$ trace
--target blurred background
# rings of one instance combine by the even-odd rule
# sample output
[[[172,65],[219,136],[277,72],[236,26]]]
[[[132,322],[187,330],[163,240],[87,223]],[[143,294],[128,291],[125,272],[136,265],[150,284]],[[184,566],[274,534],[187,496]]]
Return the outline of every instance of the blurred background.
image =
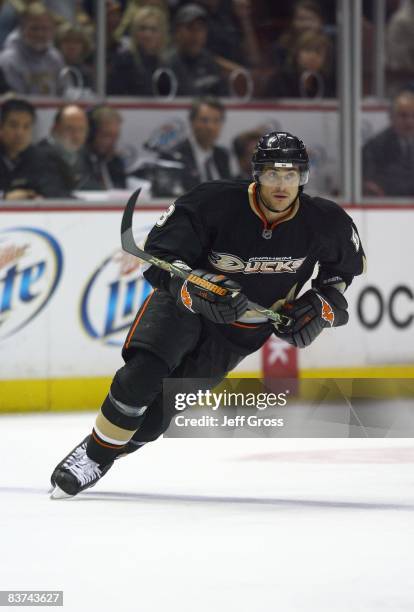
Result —
[[[43,0],[8,0],[0,4],[0,411],[97,408],[113,372],[120,364],[120,345],[139,305],[151,289],[141,275],[140,262],[120,250],[119,229],[123,206],[133,189],[142,188],[135,224],[136,239],[143,239],[155,221],[177,196],[204,180],[251,177],[251,154],[261,133],[276,129],[292,132],[305,141],[311,157],[311,178],[306,192],[332,199],[345,207],[358,226],[368,258],[368,274],[355,280],[348,293],[352,320],[348,326],[323,335],[316,344],[300,354],[275,338],[240,365],[236,374],[246,376],[413,378],[414,372],[414,281],[412,276],[414,211],[414,0],[200,0],[191,2],[176,0]]]

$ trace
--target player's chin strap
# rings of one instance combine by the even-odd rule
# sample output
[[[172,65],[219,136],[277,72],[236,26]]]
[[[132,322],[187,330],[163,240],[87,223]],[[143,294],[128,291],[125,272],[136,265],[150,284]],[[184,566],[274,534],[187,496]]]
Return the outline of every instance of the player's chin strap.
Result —
[[[259,182],[258,184],[257,182],[257,188],[258,192],[261,202],[266,209],[273,213],[282,213],[287,211],[292,208],[295,204],[299,196],[301,190],[299,188],[296,196],[290,205],[289,205],[285,208],[281,210],[276,210],[267,205],[267,204],[261,193],[260,186]]]

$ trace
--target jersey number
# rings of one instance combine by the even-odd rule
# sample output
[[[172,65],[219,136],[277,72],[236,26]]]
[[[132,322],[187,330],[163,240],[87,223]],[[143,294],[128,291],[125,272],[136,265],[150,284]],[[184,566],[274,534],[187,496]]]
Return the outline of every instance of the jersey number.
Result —
[[[175,209],[175,204],[171,204],[168,208],[160,217],[156,223],[157,228],[158,227],[162,227],[173,213]]]

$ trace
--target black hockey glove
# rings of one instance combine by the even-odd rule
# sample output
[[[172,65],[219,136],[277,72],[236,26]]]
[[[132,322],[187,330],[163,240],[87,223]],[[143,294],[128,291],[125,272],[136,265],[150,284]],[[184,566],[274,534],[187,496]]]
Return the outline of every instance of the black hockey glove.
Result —
[[[228,290],[228,295],[220,295],[210,289],[199,286],[195,284],[188,279],[184,281],[178,277],[172,277],[170,281],[169,288],[172,295],[177,298],[177,304],[181,307],[185,308],[196,314],[200,314],[215,323],[222,324],[232,323],[242,316],[248,308],[248,301],[246,296],[241,293],[241,286],[237,283],[220,274],[211,273],[204,270],[194,270],[191,275],[199,277],[220,287]]]
[[[344,325],[348,322],[349,316],[347,310],[348,303],[342,293],[333,287],[328,286],[321,289],[311,289],[297,299],[291,302],[286,302],[282,307],[278,313],[288,315],[293,321],[289,326],[284,326],[279,324],[275,330],[276,335],[295,347],[302,348],[309,346],[317,336],[321,333],[324,328]]]

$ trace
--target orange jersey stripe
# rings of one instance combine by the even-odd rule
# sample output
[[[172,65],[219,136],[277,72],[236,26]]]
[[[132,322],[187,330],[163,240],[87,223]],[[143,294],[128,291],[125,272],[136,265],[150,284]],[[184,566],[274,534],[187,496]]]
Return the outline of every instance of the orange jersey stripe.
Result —
[[[230,325],[242,328],[253,329],[257,328],[261,325],[257,324],[245,324],[233,322],[233,323]]]
[[[146,299],[142,307],[141,311],[129,333],[125,344],[125,348],[128,348],[132,337],[145,311],[151,298],[152,298],[155,292],[155,288]]]

